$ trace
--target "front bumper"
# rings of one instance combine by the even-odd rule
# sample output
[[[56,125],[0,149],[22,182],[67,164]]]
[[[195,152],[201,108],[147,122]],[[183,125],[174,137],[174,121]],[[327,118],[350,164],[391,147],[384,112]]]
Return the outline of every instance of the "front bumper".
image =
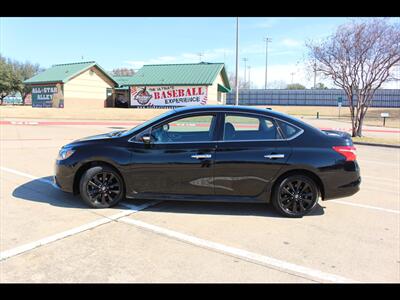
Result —
[[[60,161],[56,160],[54,170],[53,182],[53,186],[65,192],[73,193],[73,188],[74,178],[75,172],[73,167],[66,164],[65,165],[63,161]]]

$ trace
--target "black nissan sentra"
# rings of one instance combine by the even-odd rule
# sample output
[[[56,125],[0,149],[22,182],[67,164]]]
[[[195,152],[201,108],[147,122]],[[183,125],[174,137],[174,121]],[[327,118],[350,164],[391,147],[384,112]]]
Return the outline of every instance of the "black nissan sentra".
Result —
[[[300,217],[312,211],[320,197],[324,200],[349,196],[357,192],[361,181],[359,167],[356,161],[356,153],[350,136],[344,132],[322,131],[288,115],[267,109],[235,106],[198,106],[174,109],[129,130],[113,132],[84,138],[63,146],[58,155],[54,183],[64,191],[79,194],[86,204],[94,208],[105,208],[113,206],[125,198],[134,199],[177,200],[227,202],[247,202],[272,203],[278,212],[289,217]]]

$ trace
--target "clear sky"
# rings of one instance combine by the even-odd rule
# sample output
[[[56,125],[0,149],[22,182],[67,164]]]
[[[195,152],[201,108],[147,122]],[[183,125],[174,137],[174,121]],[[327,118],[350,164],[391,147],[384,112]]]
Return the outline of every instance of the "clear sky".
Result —
[[[198,52],[203,54],[202,61],[215,62],[225,62],[228,72],[235,72],[235,49],[236,17],[218,17],[190,18],[179,17],[157,18],[87,17],[83,18],[28,18],[0,18],[0,53],[4,56],[23,61],[29,61],[47,68],[54,64],[94,60],[107,70],[120,67],[140,68],[143,64],[160,63],[184,63],[201,61]],[[310,39],[314,40],[328,36],[334,32],[338,25],[351,21],[350,18],[289,17],[285,18],[269,17],[262,18],[242,17],[239,21],[239,54],[240,60],[239,75],[244,77],[244,65],[243,58],[248,58],[247,66],[250,66],[250,78],[255,88],[264,88],[265,58],[265,43],[263,39],[267,36],[272,39],[268,52],[268,82],[273,86],[282,81],[289,83],[298,82],[309,87],[313,84],[313,77],[305,71],[303,66],[306,55],[305,41]]]

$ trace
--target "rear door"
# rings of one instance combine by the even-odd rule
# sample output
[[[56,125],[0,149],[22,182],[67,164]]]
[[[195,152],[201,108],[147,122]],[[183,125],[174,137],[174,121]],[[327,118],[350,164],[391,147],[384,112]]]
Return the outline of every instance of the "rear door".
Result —
[[[264,192],[271,188],[272,180],[286,162],[291,154],[291,148],[287,141],[283,139],[274,120],[265,116],[245,113],[225,113],[222,117],[223,131],[222,136],[222,140],[218,142],[215,158],[214,178],[215,194],[225,196],[262,197]]]

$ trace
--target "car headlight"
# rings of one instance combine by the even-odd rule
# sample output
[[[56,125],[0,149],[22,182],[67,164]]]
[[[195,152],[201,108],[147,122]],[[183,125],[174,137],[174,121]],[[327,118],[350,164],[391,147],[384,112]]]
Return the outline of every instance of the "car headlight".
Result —
[[[60,150],[58,155],[57,160],[64,160],[70,157],[75,151],[75,150],[70,149],[66,148],[68,149],[62,149]]]

